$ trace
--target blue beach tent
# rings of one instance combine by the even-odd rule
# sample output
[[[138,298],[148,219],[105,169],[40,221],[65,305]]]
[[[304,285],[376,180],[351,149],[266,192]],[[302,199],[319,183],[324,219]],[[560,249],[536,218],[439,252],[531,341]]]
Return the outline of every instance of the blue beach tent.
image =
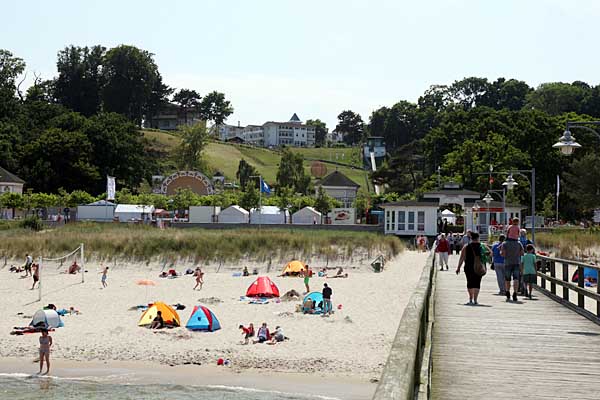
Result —
[[[323,304],[323,297],[321,292],[312,292],[305,296],[305,297],[303,301],[303,305],[309,298],[314,302],[314,309],[313,314],[320,314],[323,312],[322,308]]]
[[[212,311],[205,307],[200,305],[201,306],[195,306],[189,319],[186,325],[187,329],[195,331],[205,331],[212,332],[221,329],[220,323]]]

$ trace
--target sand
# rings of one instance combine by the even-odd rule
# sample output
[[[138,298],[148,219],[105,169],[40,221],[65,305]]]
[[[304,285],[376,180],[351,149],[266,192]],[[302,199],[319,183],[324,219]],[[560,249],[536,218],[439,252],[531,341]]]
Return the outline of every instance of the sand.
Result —
[[[321,290],[326,281],[332,288],[335,314],[329,318],[295,313],[297,301],[285,302],[272,301],[264,305],[253,305],[239,299],[256,277],[233,277],[232,272],[241,270],[241,266],[218,269],[214,264],[205,268],[205,284],[202,290],[192,290],[195,283],[192,275],[169,280],[158,278],[160,264],[109,263],[108,288],[101,289],[99,263],[88,263],[85,283],[81,284],[81,275],[57,274],[56,265],[48,264],[42,273],[43,291],[42,304],[54,303],[59,308],[75,307],[81,311],[81,315],[68,315],[63,318],[65,326],[50,334],[54,340],[52,359],[83,362],[142,362],[147,366],[153,365],[216,368],[217,358],[229,358],[232,363],[230,370],[234,372],[315,374],[351,378],[358,382],[376,381],[380,376],[402,313],[422,272],[427,255],[407,251],[388,263],[383,273],[373,273],[368,265],[349,265],[347,279],[311,278],[311,290]],[[0,356],[30,361],[37,357],[38,335],[9,336],[13,326],[26,326],[34,312],[40,308],[36,291],[30,291],[31,278],[22,279],[6,267],[0,270],[0,293],[3,300],[0,304]],[[208,306],[221,322],[222,329],[212,333],[190,332],[183,328],[155,331],[138,327],[137,322],[141,315],[141,311],[131,311],[130,307],[155,301],[186,304],[187,308],[179,313],[184,325],[196,303]],[[237,326],[252,322],[256,327],[266,321],[271,329],[280,324],[290,340],[273,346],[263,344],[241,345],[242,335]],[[282,294],[292,289],[301,293],[305,291],[302,279],[277,277],[278,269],[267,274],[278,286]],[[135,283],[141,279],[152,279],[157,286],[139,286]],[[316,270],[325,264],[315,262],[310,266]],[[177,265],[178,272],[184,270],[191,265]]]

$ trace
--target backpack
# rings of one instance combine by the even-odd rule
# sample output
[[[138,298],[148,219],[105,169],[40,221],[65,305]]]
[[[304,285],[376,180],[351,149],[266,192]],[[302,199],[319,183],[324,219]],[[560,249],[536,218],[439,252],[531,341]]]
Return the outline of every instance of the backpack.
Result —
[[[473,254],[474,264],[474,271],[476,275],[483,277],[487,273],[487,269],[485,265],[482,261],[481,253],[481,249],[477,255],[472,247],[474,246],[470,246]]]

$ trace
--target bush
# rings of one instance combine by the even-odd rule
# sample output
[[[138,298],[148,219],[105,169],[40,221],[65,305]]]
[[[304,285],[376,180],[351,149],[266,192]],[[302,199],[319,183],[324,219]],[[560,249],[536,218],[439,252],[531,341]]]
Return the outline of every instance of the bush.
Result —
[[[41,231],[43,227],[43,224],[41,220],[38,216],[29,216],[22,220],[20,224],[22,228],[30,229],[34,231]]]

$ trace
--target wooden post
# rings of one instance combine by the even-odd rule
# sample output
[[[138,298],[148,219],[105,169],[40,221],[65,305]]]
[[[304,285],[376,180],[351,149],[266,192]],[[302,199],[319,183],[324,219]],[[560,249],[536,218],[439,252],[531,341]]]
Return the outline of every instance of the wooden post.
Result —
[[[584,269],[581,265],[577,267],[578,273],[578,285],[580,288],[584,288]],[[583,308],[585,308],[585,296],[582,294],[578,294],[578,307]]]
[[[596,306],[597,310],[596,313],[599,318],[600,316],[600,301],[596,300]],[[598,283],[597,286],[597,293],[600,294],[600,286]]]
[[[555,262],[551,262],[550,269],[550,274],[552,278],[556,278]],[[552,280],[550,287],[551,285],[551,293],[555,295],[556,295],[556,283],[553,281]]]
[[[567,263],[563,263],[562,268],[562,278],[563,282],[569,282],[569,264]],[[567,301],[569,301],[569,289],[565,286],[563,286],[563,299]]]

